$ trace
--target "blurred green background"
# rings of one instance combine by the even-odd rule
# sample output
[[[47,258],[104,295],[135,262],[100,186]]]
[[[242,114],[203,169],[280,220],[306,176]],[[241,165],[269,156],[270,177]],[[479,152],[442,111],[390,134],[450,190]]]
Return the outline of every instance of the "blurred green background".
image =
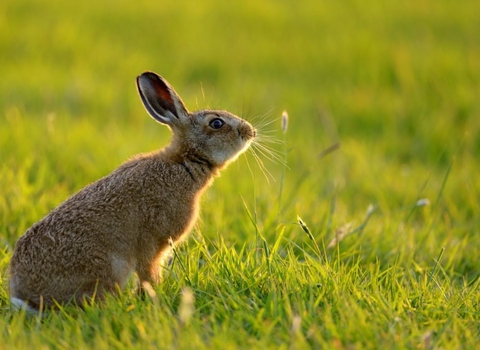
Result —
[[[267,239],[274,240],[278,223],[286,225],[287,238],[301,241],[308,238],[292,223],[299,214],[319,238],[329,233],[326,226],[333,227],[361,221],[369,204],[380,205],[363,240],[366,255],[386,259],[401,250],[427,261],[445,245],[457,272],[469,274],[474,268],[473,258],[480,249],[478,241],[480,189],[478,155],[480,148],[479,86],[480,78],[480,3],[476,1],[232,1],[171,2],[135,1],[4,1],[0,3],[0,223],[0,245],[10,247],[25,229],[76,190],[110,172],[131,155],[165,146],[170,132],[147,116],[138,98],[134,83],[136,75],[150,69],[164,76],[172,84],[191,110],[208,107],[226,109],[249,120],[274,121],[268,127],[279,140],[286,138],[288,167],[263,159],[274,180],[267,181],[251,156],[243,157],[217,181],[206,196],[202,211],[201,231],[212,238],[221,233],[228,242],[240,245],[254,235],[242,199],[250,210],[256,209],[257,219]],[[279,117],[285,108],[291,117],[287,134],[281,134]],[[432,205],[411,212],[417,200],[427,198]],[[321,158],[322,151],[339,141],[341,148]],[[271,144],[283,157],[284,146]],[[333,218],[329,218],[334,197],[335,205]],[[282,190],[280,209],[277,202]]]
[[[401,1],[336,1],[330,0],[278,1],[119,1],[1,0],[0,5],[0,313],[0,347],[98,348],[164,347],[181,348],[332,348],[475,348],[479,338],[480,180],[480,88],[480,2],[431,0]],[[105,175],[134,154],[157,149],[167,144],[171,133],[147,115],[137,95],[134,78],[146,69],[159,73],[172,84],[190,109],[219,108],[228,110],[259,125],[277,141],[268,144],[287,165],[261,157],[270,175],[264,175],[251,153],[241,157],[225,171],[204,196],[200,220],[190,240],[179,248],[177,260],[157,290],[157,303],[138,299],[129,289],[103,307],[93,307],[24,321],[23,315],[10,312],[6,271],[15,241],[29,227],[74,192]],[[190,328],[178,321],[178,305],[185,287],[192,289],[196,299]],[[289,129],[281,133],[281,111],[289,111]],[[297,214],[310,227],[313,242],[297,223]],[[371,204],[377,208],[366,221],[364,215]]]

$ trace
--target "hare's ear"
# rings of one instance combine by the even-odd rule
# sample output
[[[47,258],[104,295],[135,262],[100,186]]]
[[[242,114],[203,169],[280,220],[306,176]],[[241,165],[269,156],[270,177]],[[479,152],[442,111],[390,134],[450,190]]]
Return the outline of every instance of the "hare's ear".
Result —
[[[154,72],[145,72],[137,77],[137,88],[141,99],[147,111],[154,119],[163,124],[172,125],[183,119],[188,117],[188,112],[182,100],[168,82]]]

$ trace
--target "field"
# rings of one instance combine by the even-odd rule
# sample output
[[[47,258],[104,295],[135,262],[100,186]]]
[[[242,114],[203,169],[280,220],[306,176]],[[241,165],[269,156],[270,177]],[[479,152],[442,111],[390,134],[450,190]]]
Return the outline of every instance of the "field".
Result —
[[[473,349],[480,344],[480,26],[478,1],[278,1],[125,1],[2,0],[0,10],[0,349],[93,349],[160,348],[191,349],[414,348]],[[148,69],[163,75],[174,86],[191,110],[209,107],[228,110],[254,123],[268,137],[273,154],[259,154],[264,170],[249,152],[223,172],[203,198],[201,218],[187,242],[176,248],[172,264],[165,268],[163,284],[155,286],[148,300],[136,298],[133,279],[126,291],[102,304],[92,304],[81,310],[71,306],[38,318],[10,310],[7,269],[16,239],[29,227],[75,191],[105,175],[134,154],[158,149],[168,143],[170,131],[147,116],[135,90],[135,76]],[[282,111],[288,111],[288,128],[282,129]]]

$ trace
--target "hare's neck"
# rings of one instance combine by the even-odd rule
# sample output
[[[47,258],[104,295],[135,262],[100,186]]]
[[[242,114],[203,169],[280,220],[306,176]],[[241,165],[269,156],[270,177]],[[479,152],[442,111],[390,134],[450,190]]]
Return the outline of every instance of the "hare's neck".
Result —
[[[197,154],[196,152],[185,149],[179,149],[175,147],[175,144],[171,144],[170,146],[160,151],[162,158],[171,160],[178,164],[182,167],[186,177],[191,179],[195,184],[201,188],[209,185],[213,179],[214,176],[218,175],[219,169],[207,159]]]
[[[218,174],[218,170],[209,160],[197,155],[187,155],[178,160],[178,163],[182,165],[187,173],[191,178],[194,181],[198,183],[205,183],[206,186],[210,183],[214,176]]]

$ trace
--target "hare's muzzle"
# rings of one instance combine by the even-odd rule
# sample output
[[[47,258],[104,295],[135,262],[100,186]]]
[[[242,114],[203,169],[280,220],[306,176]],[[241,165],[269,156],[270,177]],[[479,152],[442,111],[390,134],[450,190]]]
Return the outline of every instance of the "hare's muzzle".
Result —
[[[240,126],[238,130],[239,136],[240,136],[246,141],[250,141],[256,137],[257,135],[257,131],[252,125],[247,122],[243,122]]]

